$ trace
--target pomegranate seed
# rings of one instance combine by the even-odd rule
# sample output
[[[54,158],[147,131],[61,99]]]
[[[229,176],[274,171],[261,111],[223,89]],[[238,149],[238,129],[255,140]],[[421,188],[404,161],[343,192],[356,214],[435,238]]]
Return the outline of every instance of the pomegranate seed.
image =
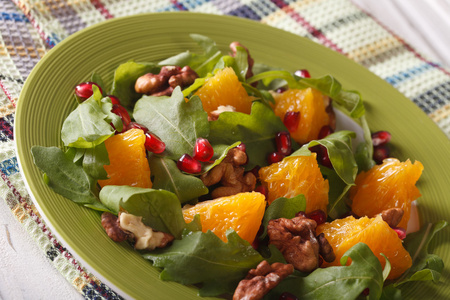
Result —
[[[268,191],[266,187],[262,185],[261,185],[257,187],[256,187],[254,191],[257,192],[258,192],[264,195],[267,200],[268,196]]]
[[[404,228],[398,227],[394,227],[393,230],[397,233],[399,238],[402,240],[406,237],[406,230]]]
[[[293,73],[297,76],[305,78],[309,78],[311,77],[309,71],[305,69],[300,69],[302,70],[298,70]]]
[[[377,164],[382,164],[383,160],[389,157],[390,155],[390,150],[388,146],[386,145],[380,145],[376,147],[374,147],[373,158]]]
[[[277,151],[284,155],[289,155],[291,152],[291,139],[290,135],[287,131],[283,131],[276,134],[276,136],[275,140],[276,140]]]
[[[272,152],[274,153],[270,153],[267,159],[269,164],[271,164],[279,162],[286,156],[281,153],[277,152]]]
[[[198,138],[195,143],[194,150],[193,158],[199,161],[206,162],[210,160],[213,156],[214,155],[214,151],[211,145],[207,139],[202,138]]]
[[[311,219],[315,221],[316,221],[317,225],[318,225],[322,224],[326,222],[327,216],[322,210],[318,209],[319,210],[315,210],[307,214],[307,218]]]
[[[254,168],[249,171],[250,172],[254,174],[257,179],[259,176],[259,171],[261,167],[259,166],[255,166]]]
[[[305,212],[304,211],[300,211],[296,213],[295,217],[302,217],[307,218],[307,216]]]
[[[85,100],[92,96],[93,94],[92,86],[95,85],[99,88],[99,89],[102,94],[102,90],[99,85],[93,82],[86,82],[78,84],[75,88],[75,92],[76,96],[84,100]]]
[[[148,132],[146,132],[145,135],[146,139],[145,140],[145,148],[149,151],[158,154],[162,153],[165,149],[165,143],[158,137],[152,133]]]
[[[366,288],[366,290],[365,288],[361,294],[364,296],[368,296],[370,292],[369,288]]]
[[[300,112],[295,112],[289,111],[285,114],[283,122],[286,127],[289,131],[290,132],[294,132],[297,130],[300,120]]]
[[[184,154],[178,161],[177,163],[177,167],[182,171],[193,174],[200,173],[201,171],[201,163],[193,158],[189,155],[188,154]]]
[[[120,117],[123,123],[124,128],[127,128],[131,121],[131,119],[127,111],[123,106],[116,104],[114,104],[111,111],[112,112]]]
[[[321,165],[322,165],[331,169],[333,168],[331,161],[329,157],[327,148],[321,145],[320,148],[321,148],[320,155],[320,161]]]
[[[109,97],[113,105],[116,104],[120,105],[120,101],[117,97],[112,95],[108,95],[107,97]]]
[[[284,292],[280,295],[279,300],[298,300],[298,298],[292,294],[287,292]]]
[[[376,132],[371,135],[372,139],[372,142],[374,147],[387,144],[391,139],[391,135],[389,132],[385,131],[379,131],[377,132]]]
[[[251,245],[255,250],[258,250],[260,242],[258,237],[257,236]]]
[[[237,146],[235,147],[237,148],[244,152],[246,152],[246,145],[243,143],[242,143]]]
[[[333,133],[335,131],[328,125],[326,125],[322,127],[319,133],[318,138],[318,139],[322,139]]]
[[[147,133],[149,131],[147,127],[138,123],[134,122],[130,122],[128,126],[127,125],[127,130],[134,129],[140,129],[144,131],[144,133]]]
[[[281,88],[276,89],[276,93],[283,93],[288,89],[284,87],[279,87]]]

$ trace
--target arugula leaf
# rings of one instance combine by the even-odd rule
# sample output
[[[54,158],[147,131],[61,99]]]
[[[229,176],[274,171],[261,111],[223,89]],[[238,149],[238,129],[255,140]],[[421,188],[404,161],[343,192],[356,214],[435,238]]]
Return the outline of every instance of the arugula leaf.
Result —
[[[402,300],[401,290],[396,288],[391,284],[383,288],[382,294],[380,298],[380,300]]]
[[[305,211],[306,207],[306,200],[304,195],[300,194],[292,198],[288,198],[282,197],[275,199],[266,210],[263,217],[262,223],[264,230],[258,239],[262,240],[266,237],[267,233],[267,228],[269,221],[273,219],[284,218],[290,219],[294,218],[296,214],[300,211]]]
[[[142,222],[153,229],[172,234],[175,238],[180,238],[182,231],[187,227],[183,217],[179,200],[175,194],[169,191],[135,187],[125,186],[116,186],[110,185],[102,188],[99,196],[102,203],[112,211],[117,214],[121,208],[129,213],[138,216],[142,216]]]
[[[366,287],[370,289],[369,300],[375,299],[379,299],[382,293],[383,283],[383,271],[380,262],[367,245],[363,243],[358,243],[347,251],[341,259],[341,266],[337,267],[320,268],[305,277],[290,276],[284,280],[267,295],[264,299],[278,299],[282,292],[288,292],[293,294],[300,299],[356,299]],[[345,266],[346,262],[349,257],[353,260],[349,266]]]
[[[236,47],[236,53],[235,57],[227,55],[221,57],[215,66],[213,70],[222,69],[229,67],[233,68],[234,71],[238,78],[240,82],[245,82],[247,72],[248,68],[248,54],[246,50],[242,47]]]
[[[350,207],[346,203],[346,195],[351,186],[345,183],[337,174],[334,170],[324,166],[319,165],[320,170],[325,179],[327,179],[329,183],[328,203],[327,208],[328,216],[333,219],[337,219],[346,213],[350,211]]]
[[[52,147],[32,146],[31,151],[35,164],[44,174],[45,178],[45,182],[53,191],[74,202],[96,210],[105,211],[110,211],[100,203],[97,197],[97,188],[96,181],[84,171],[83,167],[76,164],[72,161],[71,157],[66,155],[59,147]]]
[[[204,54],[198,54],[187,51],[183,52],[159,62],[159,66],[169,65],[173,65],[184,66],[188,65],[197,73],[199,77],[205,77],[208,73],[212,71],[215,66],[222,55],[221,51],[217,47],[215,41],[208,37],[198,34],[190,34],[190,37],[204,50]]]
[[[131,110],[136,100],[140,98],[141,94],[136,93],[134,86],[136,81],[139,77],[148,73],[158,74],[160,70],[160,67],[152,63],[138,63],[133,61],[129,61],[122,64],[115,70],[114,77],[111,94],[119,98],[121,105]]]
[[[246,274],[251,268],[255,268],[263,259],[259,253],[246,241],[240,238],[234,230],[227,230],[227,243],[225,243],[213,233],[210,230],[205,233],[201,232],[196,232],[188,234],[183,234],[182,240],[175,240],[171,246],[143,254],[143,257],[152,261],[154,266],[164,268],[160,275],[161,280],[175,281],[186,285],[202,283],[202,287],[199,292],[200,296],[218,296],[225,293],[233,293],[238,283]]]
[[[82,165],[85,172],[91,177],[97,180],[107,179],[108,175],[105,169],[104,170],[104,165],[109,165],[110,161],[106,147],[104,143],[101,144],[94,147],[86,149],[84,153]]]
[[[223,160],[227,155],[229,150],[236,147],[241,144],[241,142],[237,142],[231,145],[213,145],[214,155],[213,154],[212,160],[214,160],[214,162],[210,164],[203,164],[202,167],[202,173],[206,173],[207,172],[222,162]]]
[[[312,154],[309,148],[317,145],[321,145],[327,148],[329,157],[334,169],[340,178],[348,185],[353,185],[358,169],[358,167],[354,158],[351,145],[351,139],[356,136],[354,132],[345,130],[342,130],[329,135],[323,139],[319,140],[314,140],[304,145],[298,150],[291,154],[291,156],[308,156]]]
[[[152,176],[154,176],[153,185],[153,189],[161,189],[169,191],[175,194],[181,203],[185,203],[198,198],[199,196],[207,194],[209,191],[200,179],[194,176],[185,174],[180,171],[173,160],[163,157],[159,157],[155,155],[151,155],[149,158],[150,169],[152,170]]]
[[[90,81],[95,83],[100,86],[103,92],[104,95],[105,90],[105,86],[103,80],[100,75],[94,72],[93,72],[91,76],[91,77]]]
[[[207,113],[203,110],[201,101],[199,97],[195,96],[186,102],[181,91],[180,86],[174,89],[171,97],[161,97],[143,96],[136,104],[134,110],[134,117],[137,122],[145,126],[152,132],[158,136],[163,138],[163,141],[166,145],[165,156],[174,160],[178,160],[184,153],[192,153],[196,140],[199,136],[206,138],[209,134],[209,123],[207,117]]]
[[[101,99],[101,106],[103,113],[107,116],[106,121],[113,124],[114,128],[118,131],[116,132],[122,132],[123,128],[123,122],[119,115],[116,114],[112,112],[112,109],[113,105],[110,98],[106,97]]]
[[[267,165],[267,155],[272,152],[276,152],[276,147],[274,141],[276,134],[281,131],[285,131],[286,128],[280,118],[274,114],[273,110],[268,106],[258,101],[253,101],[250,115],[237,112],[225,112],[219,115],[218,120],[210,122],[211,129],[209,139],[210,143],[215,144],[224,144],[229,145],[234,143],[239,140],[246,145],[246,150],[249,158],[249,162],[246,166],[247,170],[251,169],[257,165],[262,166]]]
[[[414,233],[408,234],[404,241],[405,248],[410,254],[412,258],[412,266],[395,282],[394,286],[396,287],[404,283],[412,281],[429,281],[431,280],[435,283],[439,282],[444,266],[442,259],[436,255],[428,253],[428,247],[430,242],[437,232],[438,232],[449,224],[443,220],[433,224],[430,223],[422,227],[420,231]]]
[[[90,148],[100,144],[114,134],[114,130],[106,120],[108,116],[103,113],[101,106],[94,96],[93,96],[82,103],[73,111],[72,111],[64,121],[61,132],[61,138],[65,145],[70,147],[85,148]]]

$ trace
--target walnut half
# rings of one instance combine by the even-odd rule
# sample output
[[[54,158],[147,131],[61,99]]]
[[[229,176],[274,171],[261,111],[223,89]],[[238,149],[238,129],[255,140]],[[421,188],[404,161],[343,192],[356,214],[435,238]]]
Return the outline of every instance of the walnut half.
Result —
[[[291,264],[273,263],[271,266],[267,261],[263,260],[255,269],[251,269],[245,279],[241,280],[233,296],[233,300],[255,300],[262,299],[268,292],[279,284],[284,278],[293,273],[294,268]]]

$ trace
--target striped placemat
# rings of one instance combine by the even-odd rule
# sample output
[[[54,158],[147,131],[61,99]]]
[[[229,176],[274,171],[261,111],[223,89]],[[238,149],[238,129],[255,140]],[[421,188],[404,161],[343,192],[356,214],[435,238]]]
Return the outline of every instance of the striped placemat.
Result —
[[[417,105],[450,137],[450,73],[440,65],[429,60],[347,0],[156,0],[152,1],[138,0],[23,0],[0,0],[0,176],[0,196],[4,199],[17,219],[46,254],[49,260],[74,287],[87,299],[117,299],[122,298],[96,278],[77,262],[52,234],[43,221],[28,195],[18,168],[13,139],[14,113],[20,91],[28,75],[36,63],[54,46],[72,33],[106,19],[148,12],[177,11],[183,10],[216,14],[227,14],[255,20],[303,36],[343,54],[359,63],[391,84]]]

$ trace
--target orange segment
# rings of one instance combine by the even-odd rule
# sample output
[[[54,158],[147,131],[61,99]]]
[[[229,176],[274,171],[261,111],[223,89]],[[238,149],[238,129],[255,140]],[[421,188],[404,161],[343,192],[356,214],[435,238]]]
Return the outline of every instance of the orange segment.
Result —
[[[275,114],[283,120],[287,112],[300,112],[300,120],[297,130],[291,133],[292,138],[299,143],[303,144],[318,138],[319,132],[322,127],[329,124],[330,120],[326,110],[325,102],[328,102],[328,98],[315,89],[308,88],[303,90],[295,89],[290,89],[282,93],[274,95],[275,104],[273,108]]]
[[[266,167],[261,168],[259,172],[259,176],[262,183],[268,187],[268,203],[270,204],[276,199],[280,197],[292,198],[300,194],[304,194],[306,199],[306,213],[319,209],[327,213],[329,185],[329,181],[324,179],[320,171],[316,158],[316,154],[313,153],[309,156],[300,156],[288,157],[279,162]]]
[[[391,158],[384,160],[383,164],[374,166],[371,170],[358,174],[355,181],[356,186],[350,188],[350,198],[352,201],[352,211],[359,216],[364,216],[373,217],[385,210],[391,208],[402,208],[404,211],[404,216],[398,226],[406,229],[410,216],[411,202],[416,199],[421,195],[418,189],[415,185],[421,175],[424,166],[417,160],[413,165],[409,159],[403,163],[396,159]]]
[[[132,129],[123,133],[112,136],[105,141],[105,145],[109,156],[110,164],[104,166],[109,178],[109,179],[97,181],[101,187],[108,185],[126,185],[145,188],[152,188],[152,183],[150,177],[150,170],[146,156],[145,144],[145,136],[142,130],[138,129]]]
[[[230,228],[234,229],[241,238],[252,244],[260,227],[265,209],[265,196],[257,192],[251,192],[249,193],[240,193],[232,196],[224,197],[212,200],[201,202],[189,208],[183,209],[183,215],[186,222],[191,222],[196,214],[199,213],[203,232],[210,230],[225,242],[227,241],[226,235],[226,231]]]
[[[337,219],[330,223],[326,223],[322,224],[317,227],[317,234],[323,233],[332,247],[336,256],[335,262],[329,263],[323,262],[322,267],[333,266],[340,266],[340,260],[344,253],[353,246],[360,242],[367,244],[384,268],[385,262],[385,258],[379,253],[383,253],[388,259],[391,264],[392,269],[388,277],[390,279],[394,279],[398,277],[408,269],[412,264],[412,260],[410,255],[404,248],[396,232],[378,215],[374,218],[363,217],[357,220],[352,215],[344,219]]]
[[[211,112],[217,110],[219,106],[231,105],[239,112],[250,114],[253,97],[249,96],[231,67],[228,67],[221,70],[218,70],[215,75],[207,80],[207,82],[194,94],[199,96],[202,102],[204,110],[211,116]]]

